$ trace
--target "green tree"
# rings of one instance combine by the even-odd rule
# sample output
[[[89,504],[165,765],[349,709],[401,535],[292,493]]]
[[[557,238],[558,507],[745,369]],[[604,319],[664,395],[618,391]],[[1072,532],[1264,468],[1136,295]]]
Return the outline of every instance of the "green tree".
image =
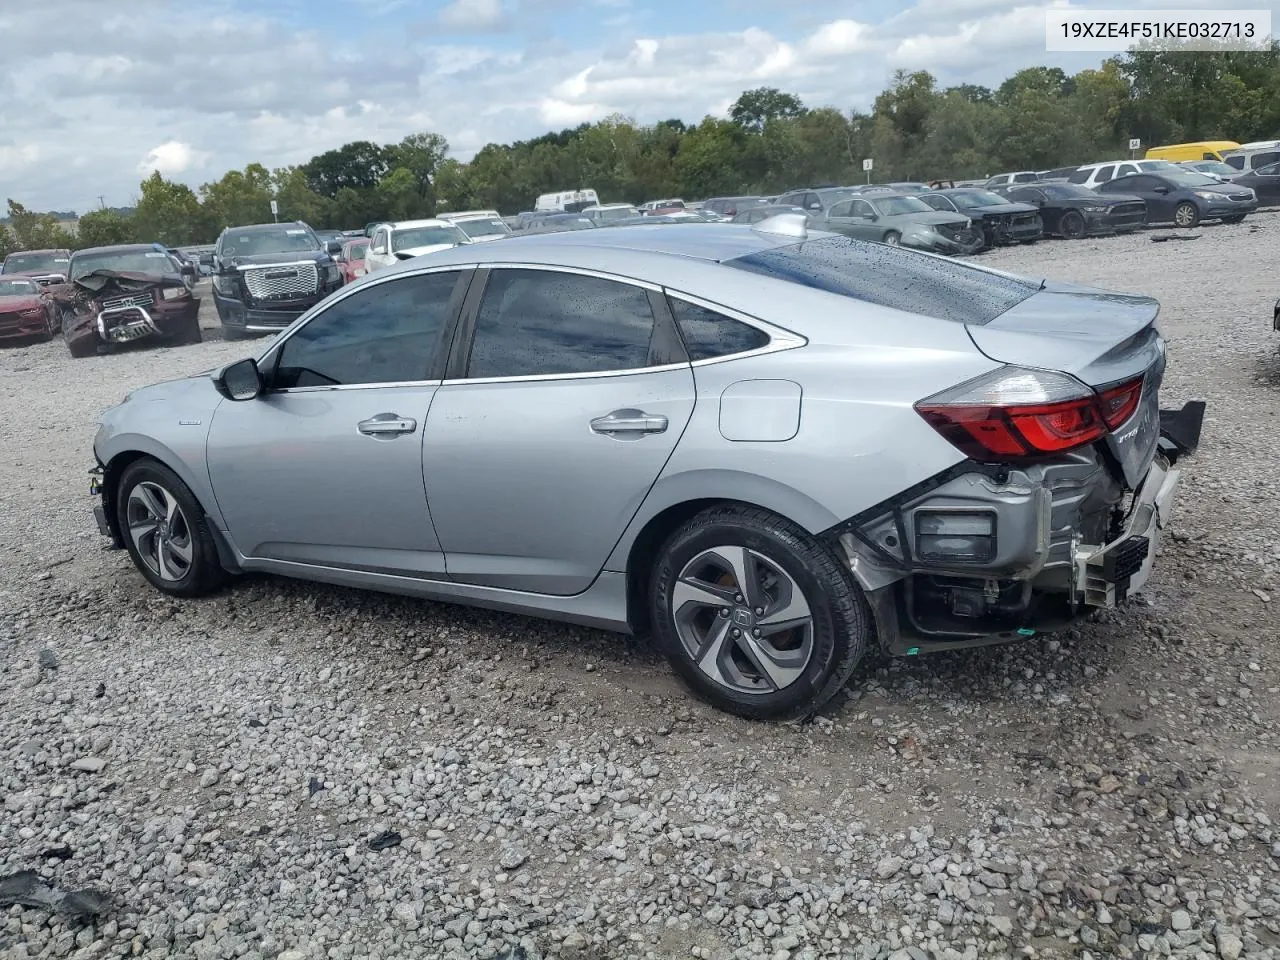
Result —
[[[12,250],[55,249],[70,248],[74,243],[74,238],[58,223],[58,219],[50,213],[37,213],[29,210],[20,203],[10,198],[8,202],[8,234],[11,238]]]
[[[76,246],[81,249],[90,247],[116,245],[137,242],[132,216],[127,216],[114,209],[103,209],[89,212],[80,217],[77,226]]]
[[[401,169],[408,171],[412,175],[421,209],[432,210],[434,203],[432,186],[437,168],[448,154],[449,144],[443,136],[429,132],[420,132],[405,137],[399,143],[385,148],[392,170]]]
[[[141,242],[159,242],[169,246],[177,246],[209,240],[211,231],[207,216],[194,192],[188,186],[167,180],[157,171],[141,183],[141,196],[132,219],[134,232]]]
[[[795,96],[771,87],[761,87],[743,92],[730,109],[730,117],[734,123],[745,129],[760,132],[770,120],[799,118],[805,111],[805,107],[801,100]]]
[[[272,177],[261,163],[251,163],[242,171],[229,171],[218,181],[200,186],[202,205],[208,216],[215,233],[227,227],[271,222]]]
[[[391,151],[368,141],[354,141],[312,158],[304,167],[310,189],[323,196],[336,197],[339,191],[345,188],[360,190],[373,189],[390,168]]]
[[[309,189],[305,172],[300,165],[274,169],[270,176],[272,194],[277,201],[279,220],[300,220],[316,228],[331,228],[341,226],[333,220],[333,202]]]
[[[425,215],[425,206],[427,202],[420,195],[417,181],[411,171],[402,167],[393,170],[381,180],[375,189],[380,202],[381,215],[392,220],[404,220],[420,218]]]
[[[700,124],[682,137],[675,160],[675,170],[683,193],[689,194],[691,198],[733,194],[745,189],[742,177],[736,168],[735,159],[741,148],[742,129],[735,124],[707,116]]]

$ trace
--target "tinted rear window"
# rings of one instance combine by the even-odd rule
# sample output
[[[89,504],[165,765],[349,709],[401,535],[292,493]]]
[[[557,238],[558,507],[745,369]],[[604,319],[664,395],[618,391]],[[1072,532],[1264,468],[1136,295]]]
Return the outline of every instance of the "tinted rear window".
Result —
[[[1002,277],[953,261],[897,247],[840,237],[825,237],[723,261],[725,265],[874,304],[946,320],[971,324],[987,323],[1039,290],[1039,283]]]

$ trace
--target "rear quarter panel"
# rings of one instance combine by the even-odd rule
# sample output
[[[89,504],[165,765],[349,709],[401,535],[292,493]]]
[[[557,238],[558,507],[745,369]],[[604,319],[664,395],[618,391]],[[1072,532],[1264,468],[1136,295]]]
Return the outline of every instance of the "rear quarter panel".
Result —
[[[694,364],[697,397],[692,417],[670,461],[612,555],[606,569],[623,570],[633,540],[653,517],[671,506],[702,498],[738,500],[770,509],[815,534],[964,460],[960,452],[929,427],[913,408],[916,401],[1002,365],[978,352],[961,323],[925,318],[797,287],[790,295],[792,309],[804,318],[810,343],[790,350]],[[780,380],[801,385],[799,426],[793,438],[780,441],[727,440],[721,430],[722,395],[731,385],[754,380]],[[785,316],[767,319],[785,326]],[[819,320],[818,309],[833,315]]]

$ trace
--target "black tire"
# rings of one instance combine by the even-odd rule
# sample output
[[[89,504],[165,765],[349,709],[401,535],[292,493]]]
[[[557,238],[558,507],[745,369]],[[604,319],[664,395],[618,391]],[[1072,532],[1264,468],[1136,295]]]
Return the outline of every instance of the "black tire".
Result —
[[[187,322],[181,332],[170,341],[170,345],[188,345],[201,343],[203,339],[197,312]]]
[[[898,231],[889,231],[885,234],[882,242],[889,245],[900,245],[901,235]]]
[[[1199,209],[1195,204],[1189,201],[1183,201],[1176,206],[1174,214],[1174,223],[1177,228],[1188,229],[1198,226],[1201,218]]]
[[[115,505],[117,517],[126,547],[136,567],[155,588],[172,596],[195,597],[211,593],[223,585],[229,576],[220,564],[216,546],[203,509],[189,489],[171,469],[149,456],[131,463],[124,471],[115,490]],[[135,537],[131,532],[131,522],[157,517],[163,511],[165,518],[164,525],[157,524],[155,531]],[[144,504],[150,492],[158,509],[148,510]],[[184,569],[179,551],[190,555]],[[136,507],[132,499],[135,490],[141,493]],[[153,496],[157,488],[169,498]],[[147,552],[145,558],[138,542]],[[162,553],[168,560],[159,560]],[[173,549],[165,550],[166,543]]]
[[[1235,214],[1237,215],[1223,216],[1221,221],[1225,224],[1234,224],[1242,222],[1245,218],[1246,214]]]
[[[1084,238],[1086,231],[1085,218],[1077,211],[1071,210],[1063,215],[1059,224],[1059,231],[1064,238],[1071,240]]]
[[[724,711],[756,720],[798,720],[813,714],[845,685],[875,631],[864,597],[832,551],[791,522],[761,508],[725,506],[706,509],[670,536],[658,553],[651,582],[650,609],[655,638],[674,669],[694,692]],[[734,599],[732,586],[713,588],[729,592],[711,605],[698,599],[676,601],[681,595],[703,597],[708,592],[697,587],[687,594],[689,583],[710,581],[690,570],[705,564],[714,574],[722,553],[740,549],[755,574],[757,609]],[[759,632],[769,630],[770,610],[780,615],[797,609],[791,599],[797,586],[808,613],[804,626],[772,633],[788,646],[781,647]],[[763,643],[795,661],[785,669],[774,660],[777,674],[789,669],[795,677],[781,685],[767,678],[758,655]],[[724,652],[702,660],[722,679],[712,679],[689,648],[699,641],[699,629],[709,638],[720,623],[722,642],[699,648]],[[796,623],[795,617],[783,617],[774,623]],[[732,629],[739,630],[740,640],[728,639]]]

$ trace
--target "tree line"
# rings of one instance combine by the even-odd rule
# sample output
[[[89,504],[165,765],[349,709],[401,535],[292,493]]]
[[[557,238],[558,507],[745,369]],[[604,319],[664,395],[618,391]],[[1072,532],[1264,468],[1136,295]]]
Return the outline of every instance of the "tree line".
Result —
[[[303,220],[317,228],[359,228],[369,221],[419,218],[446,209],[492,208],[508,214],[531,208],[538,193],[592,186],[604,201],[640,202],[654,198],[776,193],[796,186],[863,182],[862,160],[873,157],[876,181],[983,177],[1006,170],[1038,169],[1124,156],[1131,136],[1148,145],[1210,139],[1253,140],[1280,136],[1280,43],[1258,52],[1131,52],[1070,76],[1053,66],[1020,69],[995,89],[969,84],[940,88],[931,73],[897,71],[869,113],[806,105],[795,95],[769,87],[745,91],[725,118],[705,117],[693,126],[675,118],[644,126],[620,115],[507,145],[487,144],[467,163],[448,156],[448,141],[432,132],[415,133],[392,145],[359,140],[319,154],[304,164],[271,169],[255,162],[194,190],[155,173],[141,183],[139,200],[131,213],[112,208],[83,214],[75,238],[58,226],[55,215],[34,213],[10,199],[8,226],[0,226],[0,251],[158,241],[171,246],[212,242],[225,227],[271,220],[270,201],[276,199],[281,220]]]

